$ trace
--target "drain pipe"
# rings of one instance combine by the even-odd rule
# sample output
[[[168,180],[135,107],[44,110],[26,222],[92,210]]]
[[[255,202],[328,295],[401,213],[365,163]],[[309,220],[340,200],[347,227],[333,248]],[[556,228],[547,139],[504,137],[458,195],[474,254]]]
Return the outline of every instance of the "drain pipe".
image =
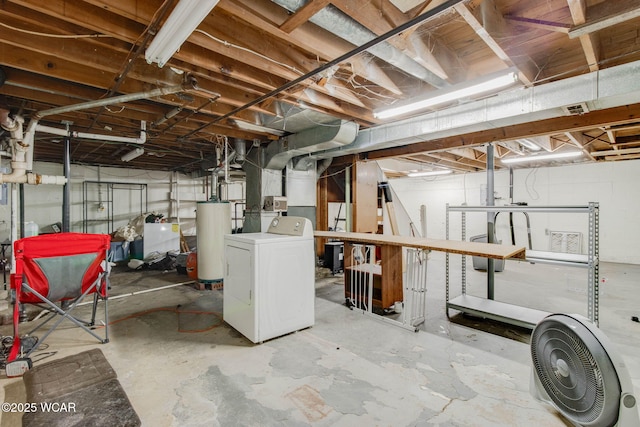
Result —
[[[39,120],[45,117],[53,115],[112,105],[115,104],[156,97],[181,92],[187,92],[199,90],[197,82],[194,77],[188,77],[184,83],[177,85],[161,88],[157,88],[152,90],[91,101],[82,103],[59,107],[41,111],[34,114],[28,126],[24,140],[24,144],[29,148],[26,159],[27,165],[27,169],[31,170],[33,159],[33,144],[35,132],[38,125]]]
[[[0,108],[0,126],[7,131],[12,133],[12,138],[18,139],[22,140],[22,127],[23,119],[19,116],[13,119],[10,115],[10,111],[4,108]]]
[[[198,90],[197,81],[190,76],[183,84],[136,93],[113,97],[45,110],[35,113],[32,118],[23,137],[22,128],[22,118],[10,119],[8,110],[0,110],[0,118],[2,127],[10,131],[12,135],[13,158],[11,164],[12,170],[11,174],[0,174],[0,183],[9,182],[36,184],[47,184],[64,185],[67,181],[64,176],[53,176],[37,175],[26,171],[31,171],[33,166],[33,150],[34,136],[37,129],[39,120],[47,116],[122,103],[142,99],[149,98],[181,92]],[[136,140],[139,144],[146,136],[144,129],[145,125],[141,124],[141,138]],[[60,132],[55,128],[49,128],[45,131],[52,133]],[[64,136],[69,136],[67,131]]]
[[[25,183],[37,185],[38,184],[50,184],[63,185],[66,181],[65,177],[41,175],[27,172],[29,145],[25,144],[22,128],[23,121],[22,117],[10,118],[5,110],[0,110],[0,115],[2,116],[1,123],[2,127],[11,132],[10,143],[12,149],[11,174],[0,174],[0,183]]]
[[[141,120],[140,127],[140,135],[138,138],[99,134],[71,131],[68,129],[62,129],[39,124],[36,127],[36,131],[65,137],[89,139],[136,144],[140,145],[146,143],[146,122]]]
[[[229,159],[228,145],[229,145],[227,140],[225,136],[224,141],[224,154],[225,158],[224,165],[224,177],[225,185],[229,184],[228,183],[229,165],[230,160]]]
[[[49,176],[30,173],[27,174],[27,161],[29,146],[24,143],[23,132],[23,118],[20,116],[13,118],[10,117],[10,112],[5,109],[0,109],[0,126],[4,129],[10,132],[10,144],[12,148],[12,157],[11,166],[12,172],[9,174],[0,174],[0,183],[17,183],[40,184],[53,184],[62,185],[66,180],[62,177]]]

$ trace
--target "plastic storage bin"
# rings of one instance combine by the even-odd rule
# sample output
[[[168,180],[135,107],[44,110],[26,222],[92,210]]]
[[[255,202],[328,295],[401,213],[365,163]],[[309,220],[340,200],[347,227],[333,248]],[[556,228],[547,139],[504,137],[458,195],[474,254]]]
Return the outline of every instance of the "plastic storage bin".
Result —
[[[39,235],[39,228],[38,224],[35,223],[30,221],[31,222],[26,222],[24,225],[24,237],[28,237],[35,236]]]
[[[108,259],[112,262],[129,261],[129,247],[130,245],[128,241],[123,241],[121,242],[111,242],[110,246],[109,255]]]

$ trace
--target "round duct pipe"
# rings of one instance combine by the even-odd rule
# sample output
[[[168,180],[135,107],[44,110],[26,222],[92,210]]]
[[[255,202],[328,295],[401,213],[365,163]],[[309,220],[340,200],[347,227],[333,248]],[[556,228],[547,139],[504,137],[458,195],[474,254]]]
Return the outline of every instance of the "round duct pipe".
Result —
[[[234,141],[235,159],[236,162],[241,163],[245,160],[246,152],[246,140],[237,138]]]

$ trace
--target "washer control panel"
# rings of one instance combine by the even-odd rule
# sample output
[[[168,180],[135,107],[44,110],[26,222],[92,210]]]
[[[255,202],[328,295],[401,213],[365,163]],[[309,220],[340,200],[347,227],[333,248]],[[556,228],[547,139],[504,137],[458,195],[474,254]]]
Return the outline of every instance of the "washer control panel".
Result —
[[[303,217],[285,216],[280,216],[273,219],[268,229],[267,233],[297,236],[305,236],[303,237],[313,236],[313,231],[311,221],[308,219]]]

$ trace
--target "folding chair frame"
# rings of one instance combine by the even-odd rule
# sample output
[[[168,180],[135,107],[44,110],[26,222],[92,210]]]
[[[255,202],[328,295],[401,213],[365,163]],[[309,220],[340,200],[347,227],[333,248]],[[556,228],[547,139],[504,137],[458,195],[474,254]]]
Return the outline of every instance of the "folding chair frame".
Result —
[[[106,245],[104,249],[104,256],[101,262],[103,269],[98,274],[97,278],[75,298],[67,298],[60,300],[61,304],[68,305],[65,310],[33,288],[24,280],[23,261],[24,256],[23,251],[16,246],[16,272],[12,279],[12,287],[15,291],[15,297],[13,318],[14,326],[14,340],[8,360],[13,362],[17,357],[26,358],[30,356],[60,324],[66,318],[102,343],[109,343],[108,326],[109,322],[108,315],[108,295],[110,266],[108,262],[107,251],[110,241],[109,236],[105,236]],[[22,348],[19,331],[20,307],[25,304],[31,304],[37,306],[54,314],[39,324],[26,335],[30,335],[55,318],[58,320],[52,326],[33,347],[24,352]],[[94,293],[91,321],[84,321],[70,314],[90,293]],[[104,339],[90,329],[94,325],[99,300],[104,300],[105,324]],[[22,293],[30,293],[42,302],[21,301]],[[62,233],[67,234],[82,235],[79,233]]]

